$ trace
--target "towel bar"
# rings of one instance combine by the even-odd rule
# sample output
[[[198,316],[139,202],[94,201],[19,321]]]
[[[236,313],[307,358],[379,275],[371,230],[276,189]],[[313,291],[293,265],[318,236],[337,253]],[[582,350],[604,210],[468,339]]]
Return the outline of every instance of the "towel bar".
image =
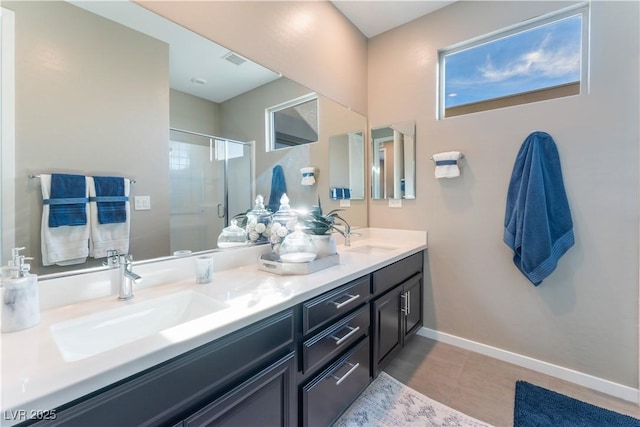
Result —
[[[33,179],[40,178],[40,175],[33,174],[29,174],[28,177],[29,179]],[[137,181],[133,179],[129,179],[129,180],[131,184],[135,184],[136,182]]]
[[[461,159],[465,157],[464,154],[461,153],[459,159]],[[433,161],[434,160],[432,155],[431,157],[430,155],[430,159]]]

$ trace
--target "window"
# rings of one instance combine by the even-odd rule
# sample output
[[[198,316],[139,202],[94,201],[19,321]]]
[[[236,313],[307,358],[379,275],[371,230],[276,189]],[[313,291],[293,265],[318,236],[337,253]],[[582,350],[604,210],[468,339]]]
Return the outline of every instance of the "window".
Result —
[[[271,151],[280,149],[293,147],[318,141],[318,97],[314,92],[279,105],[266,109],[267,131],[267,151]]]
[[[586,81],[586,52],[588,8],[582,5],[549,15],[446,49],[439,51],[440,78],[439,85],[439,119],[448,117],[578,94],[581,90],[582,83]]]
[[[176,141],[170,141],[170,153],[169,157],[170,161],[170,170],[184,170],[190,168],[190,158],[189,145],[190,144]]]

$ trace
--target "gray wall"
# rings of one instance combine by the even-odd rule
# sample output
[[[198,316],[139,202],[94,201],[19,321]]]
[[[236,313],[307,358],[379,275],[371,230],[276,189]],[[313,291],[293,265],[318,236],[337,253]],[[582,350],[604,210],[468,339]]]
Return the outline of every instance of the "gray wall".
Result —
[[[273,151],[266,151],[265,134],[265,109],[300,96],[308,94],[310,90],[286,78],[281,78],[271,83],[264,85],[221,104],[221,113],[224,136],[243,141],[255,141],[256,160],[255,173],[256,193],[264,196],[267,203],[271,191],[272,169],[275,164],[283,165],[287,187],[287,194],[291,201],[292,208],[309,208],[316,203],[319,194],[324,213],[339,207],[339,202],[329,200],[329,137],[365,129],[366,125],[366,118],[323,96],[319,96],[319,129],[318,142],[297,147]],[[365,200],[353,200],[342,216],[352,225],[367,226],[367,204]],[[302,186],[300,168],[314,165],[318,171],[316,175],[316,186]]]
[[[392,212],[382,202],[370,201],[370,226],[407,227],[429,231],[428,271],[425,300],[426,327],[638,388],[638,179],[639,55],[638,2],[591,2],[591,92],[587,94],[435,121],[437,50],[567,5],[549,2],[473,2],[458,3],[369,40],[369,117],[371,126],[412,119],[417,120],[417,199]],[[576,243],[560,260],[557,270],[536,289],[512,264],[512,253],[502,241],[506,192],[516,154],[525,137],[534,130],[549,131],[558,145],[569,202],[572,210]],[[433,153],[458,149],[465,154],[461,178],[439,181],[434,178]]]
[[[152,211],[131,211],[131,252],[137,259],[142,252],[147,258],[167,255],[169,250],[168,165],[169,92],[168,85],[168,45],[62,2],[6,2],[2,5],[16,12],[16,244],[27,246],[26,254],[36,257],[33,267],[40,265],[40,227],[42,199],[39,180],[29,180],[26,175],[53,172],[64,172],[91,175],[122,175],[136,179],[131,195],[150,195]]]
[[[170,126],[173,128],[222,137],[220,119],[220,104],[209,101],[186,93],[171,89],[170,92]]]
[[[329,187],[349,187],[350,183],[349,172],[349,138],[347,134],[342,134],[330,138],[329,143],[330,152],[329,153]]]

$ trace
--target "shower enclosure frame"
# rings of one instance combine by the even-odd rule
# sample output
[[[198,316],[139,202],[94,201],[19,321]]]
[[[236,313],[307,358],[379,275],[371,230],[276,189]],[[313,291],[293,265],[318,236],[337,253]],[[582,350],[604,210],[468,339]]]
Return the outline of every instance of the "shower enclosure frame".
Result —
[[[222,218],[220,215],[220,205],[218,205],[218,217],[224,220],[224,227],[228,227],[230,222],[229,213],[229,167],[228,144],[229,142],[241,145],[245,147],[249,147],[249,164],[250,162],[249,170],[251,187],[248,198],[248,208],[251,208],[251,204],[255,197],[255,141],[241,141],[209,134],[181,129],[182,128],[169,127],[170,132],[177,132],[193,136],[206,138],[210,140],[210,144],[220,141],[225,143],[225,147],[224,151],[225,155],[223,161],[224,166],[223,183],[223,202],[224,214]],[[215,150],[215,147],[210,146],[210,150]]]

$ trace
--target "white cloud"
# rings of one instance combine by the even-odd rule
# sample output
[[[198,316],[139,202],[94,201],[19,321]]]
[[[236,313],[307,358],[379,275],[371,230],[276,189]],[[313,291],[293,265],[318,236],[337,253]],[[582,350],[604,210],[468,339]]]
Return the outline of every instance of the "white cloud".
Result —
[[[555,77],[559,77],[579,72],[580,68],[580,55],[579,50],[574,46],[551,46],[551,40],[548,35],[536,49],[524,53],[519,57],[505,63],[498,67],[494,66],[490,57],[488,57],[484,65],[478,69],[480,75],[485,82],[500,82],[516,76],[524,77],[528,76],[537,77],[542,76],[551,78]]]
[[[526,78],[555,78],[575,74],[579,75],[581,58],[580,49],[573,45],[553,43],[552,38],[548,35],[538,45],[516,57],[506,61],[498,57],[499,53],[495,53],[495,60],[491,55],[487,56],[484,64],[476,68],[476,72],[470,74],[469,79],[451,82],[458,85],[474,85],[486,83],[499,83],[515,77]]]

